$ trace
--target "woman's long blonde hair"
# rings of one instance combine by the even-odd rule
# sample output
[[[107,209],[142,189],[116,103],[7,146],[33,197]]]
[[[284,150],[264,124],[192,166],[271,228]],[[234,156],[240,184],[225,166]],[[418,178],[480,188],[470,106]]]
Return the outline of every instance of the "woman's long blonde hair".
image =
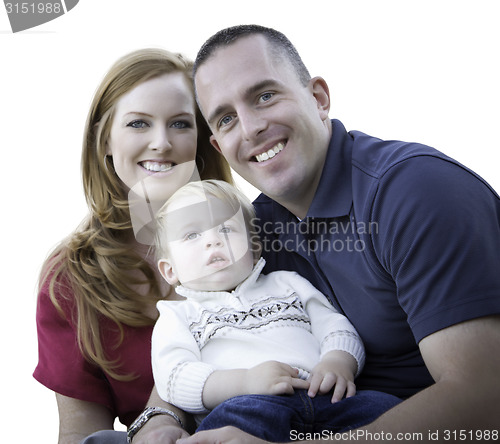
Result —
[[[121,96],[145,81],[171,72],[183,72],[192,86],[192,63],[181,55],[158,49],[142,49],[124,56],[115,63],[106,75],[95,93],[85,125],[82,158],[82,172],[84,191],[89,208],[89,214],[80,227],[57,247],[44,264],[40,280],[40,287],[47,284],[51,300],[63,315],[61,304],[64,298],[74,298],[75,310],[70,321],[76,325],[79,346],[85,357],[118,380],[130,380],[132,376],[118,373],[120,363],[107,358],[101,339],[100,319],[104,316],[116,324],[120,332],[120,344],[123,339],[123,324],[135,327],[152,325],[155,321],[144,314],[146,308],[161,298],[160,289],[151,266],[130,246],[129,241],[133,235],[126,190],[114,171],[112,161],[106,155],[106,143],[109,137],[115,105]],[[215,178],[232,182],[229,166],[218,152],[209,144],[210,131],[197,109],[198,143],[196,162],[201,178]],[[148,291],[146,295],[140,295],[135,288],[140,285],[147,285]]]

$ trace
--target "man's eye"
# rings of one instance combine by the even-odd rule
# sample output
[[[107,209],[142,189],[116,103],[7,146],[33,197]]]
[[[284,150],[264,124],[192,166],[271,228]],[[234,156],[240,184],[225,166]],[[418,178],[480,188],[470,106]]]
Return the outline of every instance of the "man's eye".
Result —
[[[221,226],[219,230],[220,233],[227,234],[231,232],[232,231],[230,227],[226,226]]]
[[[199,235],[199,233],[193,232],[189,233],[185,236],[186,241],[187,240],[192,240],[196,239]]]
[[[232,120],[232,117],[230,116],[224,116],[224,117],[220,119],[219,123],[219,127],[225,126],[229,124]]]
[[[259,97],[259,102],[266,102],[270,100],[273,96],[275,94],[268,92],[263,94]]]
[[[139,129],[148,127],[149,125],[145,122],[142,120],[134,120],[130,122],[125,126]]]

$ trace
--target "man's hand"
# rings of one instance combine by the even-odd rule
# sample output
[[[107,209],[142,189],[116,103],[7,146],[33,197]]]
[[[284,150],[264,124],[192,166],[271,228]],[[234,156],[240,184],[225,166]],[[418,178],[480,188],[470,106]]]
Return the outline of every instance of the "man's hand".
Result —
[[[247,394],[253,394],[274,395],[293,394],[296,389],[309,389],[309,382],[298,378],[298,370],[286,364],[275,361],[267,361],[252,368],[247,370]]]
[[[313,368],[309,379],[310,385],[308,395],[313,398],[317,394],[326,394],[335,386],[334,392],[332,398],[332,403],[340,401],[344,396],[349,397],[354,396],[356,392],[356,387],[354,383],[354,374],[356,373],[357,363],[353,356],[343,351],[331,351],[325,355],[321,361]]]
[[[179,440],[177,444],[265,444],[267,442],[246,433],[232,426],[228,426],[220,429],[209,430],[196,433],[196,434],[188,438]]]

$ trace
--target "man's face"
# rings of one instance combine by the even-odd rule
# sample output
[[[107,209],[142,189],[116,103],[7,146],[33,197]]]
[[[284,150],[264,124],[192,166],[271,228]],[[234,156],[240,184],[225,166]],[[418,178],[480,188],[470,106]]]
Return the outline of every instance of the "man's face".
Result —
[[[267,195],[304,216],[315,192],[322,169],[330,135],[328,115],[329,101],[327,86],[321,78],[312,79],[306,87],[300,81],[290,62],[283,57],[277,57],[270,49],[267,41],[262,35],[252,35],[241,39],[226,47],[220,48],[198,69],[195,79],[196,88],[201,109],[213,132],[212,143],[226,158],[235,171]]]

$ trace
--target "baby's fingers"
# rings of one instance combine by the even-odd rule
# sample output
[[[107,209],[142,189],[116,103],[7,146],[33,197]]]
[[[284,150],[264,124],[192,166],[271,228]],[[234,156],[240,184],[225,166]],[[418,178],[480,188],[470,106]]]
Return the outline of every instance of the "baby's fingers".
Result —
[[[309,381],[309,385],[308,396],[312,398],[316,396],[320,387],[323,378],[318,375],[313,374],[308,381]]]
[[[331,403],[335,403],[339,401],[343,398],[345,391],[346,393],[347,384],[345,379],[339,378],[335,386],[333,393]]]
[[[356,388],[355,384],[351,381],[347,380],[343,378],[338,378],[335,387],[332,398],[332,403],[338,402],[342,399],[345,393],[346,398],[354,396],[356,392]]]
[[[311,377],[310,382],[310,388],[308,394],[310,397],[314,397],[317,393],[322,394],[328,393],[335,384],[337,379],[336,375],[332,373],[323,374],[315,374]]]
[[[294,389],[303,389],[305,390],[310,388],[310,381],[301,379],[299,378],[292,378],[291,383]]]

